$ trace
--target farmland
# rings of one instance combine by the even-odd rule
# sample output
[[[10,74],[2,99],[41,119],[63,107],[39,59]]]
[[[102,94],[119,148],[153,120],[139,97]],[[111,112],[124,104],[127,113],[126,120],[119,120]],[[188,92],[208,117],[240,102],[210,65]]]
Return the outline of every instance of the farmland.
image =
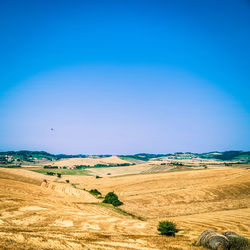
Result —
[[[109,176],[102,168],[88,170],[90,175],[79,175],[76,171],[87,171],[87,170],[50,169],[53,171],[70,171],[78,174],[70,175],[66,172],[59,178],[42,174],[38,167],[37,172],[31,171],[27,168],[10,169],[0,168],[0,229],[0,244],[2,248],[11,249],[15,248],[22,249],[32,248],[49,249],[79,249],[84,248],[101,249],[204,249],[191,245],[205,229],[215,229],[219,231],[233,231],[249,238],[250,220],[250,200],[249,196],[250,182],[249,165],[229,167],[217,165],[212,165],[207,168],[197,167],[178,168],[173,171],[172,166],[167,166],[154,163],[141,163],[133,166],[105,168],[113,173]],[[104,195],[113,190],[124,204],[117,209],[111,205],[104,204],[86,191],[92,189],[97,189]],[[175,238],[160,236],[157,230],[157,223],[164,219],[174,221],[181,230]],[[102,178],[97,179],[95,171],[102,171]],[[153,170],[160,167],[163,172],[158,172]],[[128,176],[129,168],[135,169]],[[47,184],[42,181],[47,178]],[[70,183],[66,183],[67,178]]]
[[[38,173],[45,174],[48,172],[59,173],[63,175],[89,175],[90,172],[87,170],[83,169],[77,170],[79,169],[70,170],[72,169],[48,169],[38,168],[40,169],[36,168],[32,168],[34,169],[29,169],[31,170]]]

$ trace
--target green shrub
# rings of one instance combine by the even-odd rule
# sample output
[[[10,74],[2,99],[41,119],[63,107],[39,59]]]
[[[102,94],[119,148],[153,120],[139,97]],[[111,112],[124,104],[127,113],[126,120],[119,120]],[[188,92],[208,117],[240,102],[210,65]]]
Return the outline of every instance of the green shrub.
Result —
[[[71,181],[67,180],[66,179],[66,183],[69,183]]]
[[[101,191],[100,193],[97,189],[91,189],[89,192],[94,195],[97,196],[101,195]]]
[[[96,179],[99,178],[103,178],[97,175],[96,174]]]
[[[249,240],[246,238],[241,236],[235,237],[230,236],[228,237],[229,241],[228,250],[245,250],[250,248],[248,248],[249,246]]]
[[[8,168],[21,168],[21,165],[1,165],[1,167]]]
[[[123,204],[124,203],[119,200],[117,195],[113,192],[109,192],[105,197],[104,201],[102,202],[104,203],[108,203],[113,205],[114,206],[119,206]]]
[[[170,162],[169,165],[176,166],[184,166],[184,164],[179,162]]]
[[[61,178],[61,173],[57,173],[57,177],[60,178]]]
[[[58,169],[58,166],[45,165],[43,168],[46,169]]]
[[[48,172],[45,174],[50,175],[55,175],[55,173],[53,172]]]
[[[168,221],[161,221],[160,223],[159,221],[158,230],[163,235],[170,236],[174,236],[175,238],[175,233],[179,232],[179,229],[176,228],[176,224],[172,222]]]

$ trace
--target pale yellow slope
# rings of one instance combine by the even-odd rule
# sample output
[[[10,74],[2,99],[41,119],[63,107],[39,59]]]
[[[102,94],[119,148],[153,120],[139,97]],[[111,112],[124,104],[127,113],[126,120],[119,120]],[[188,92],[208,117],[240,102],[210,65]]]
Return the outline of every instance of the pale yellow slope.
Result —
[[[187,171],[167,173],[127,176],[121,177],[96,179],[93,177],[87,177],[81,178],[73,177],[75,182],[79,183],[79,187],[86,188],[96,188],[104,194],[110,191],[115,191],[124,203],[123,208],[127,211],[146,218],[154,218],[171,217],[181,215],[187,215],[222,210],[246,208],[250,206],[250,200],[249,196],[250,186],[250,174],[248,169],[228,168],[223,167],[215,169],[208,169],[193,171]]]
[[[130,163],[115,156],[110,156],[112,157],[96,158],[76,158],[62,159],[52,163],[52,165],[59,166],[67,166],[84,165],[88,165],[93,166],[97,164],[113,164]]]

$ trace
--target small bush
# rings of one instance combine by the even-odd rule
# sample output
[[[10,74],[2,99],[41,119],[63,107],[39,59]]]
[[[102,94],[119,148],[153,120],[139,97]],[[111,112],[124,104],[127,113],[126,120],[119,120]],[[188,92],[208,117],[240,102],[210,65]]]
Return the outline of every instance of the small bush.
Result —
[[[45,174],[50,175],[55,175],[55,173],[53,172],[48,172]]]
[[[57,177],[60,178],[61,178],[61,173],[57,173]]]
[[[89,192],[94,195],[97,196],[101,195],[101,191],[100,193],[97,189],[91,189]]]
[[[69,183],[71,181],[67,180],[66,179],[66,183]]]
[[[170,236],[174,236],[175,238],[175,233],[179,232],[179,229],[176,228],[176,224],[172,222],[168,221],[161,221],[160,223],[159,221],[158,230],[163,235]]]
[[[97,175],[96,178],[96,179],[99,178],[103,178]]]
[[[58,169],[58,166],[45,165],[43,168],[46,169]]]
[[[111,204],[116,207],[117,206],[119,206],[123,204],[123,202],[121,202],[118,198],[118,196],[113,192],[109,192],[105,197],[104,201],[103,202],[103,203],[107,203]]]
[[[229,236],[228,239],[229,241],[228,250],[245,250],[250,248],[248,248],[249,246],[249,240],[246,238],[241,236],[235,237]]]

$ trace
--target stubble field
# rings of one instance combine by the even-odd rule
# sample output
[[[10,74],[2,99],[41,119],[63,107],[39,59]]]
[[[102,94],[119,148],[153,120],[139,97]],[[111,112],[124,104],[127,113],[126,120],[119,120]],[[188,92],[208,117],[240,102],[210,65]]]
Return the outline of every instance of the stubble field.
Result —
[[[47,176],[22,169],[0,169],[0,247],[4,249],[89,249],[203,249],[191,245],[205,229],[215,229],[219,231],[233,231],[249,238],[250,220],[250,201],[249,197],[250,177],[249,170],[241,168],[217,167],[201,170],[121,176],[114,177],[108,176],[98,179],[93,176],[64,176],[60,178]],[[89,190],[96,187],[103,195],[110,191],[114,191],[124,203],[121,207],[121,211],[102,203],[83,189]],[[161,236],[156,229],[159,221],[165,219],[174,221],[181,230],[175,238]],[[48,179],[48,183],[41,183],[44,178]],[[66,184],[64,179],[69,179],[70,183]]]

